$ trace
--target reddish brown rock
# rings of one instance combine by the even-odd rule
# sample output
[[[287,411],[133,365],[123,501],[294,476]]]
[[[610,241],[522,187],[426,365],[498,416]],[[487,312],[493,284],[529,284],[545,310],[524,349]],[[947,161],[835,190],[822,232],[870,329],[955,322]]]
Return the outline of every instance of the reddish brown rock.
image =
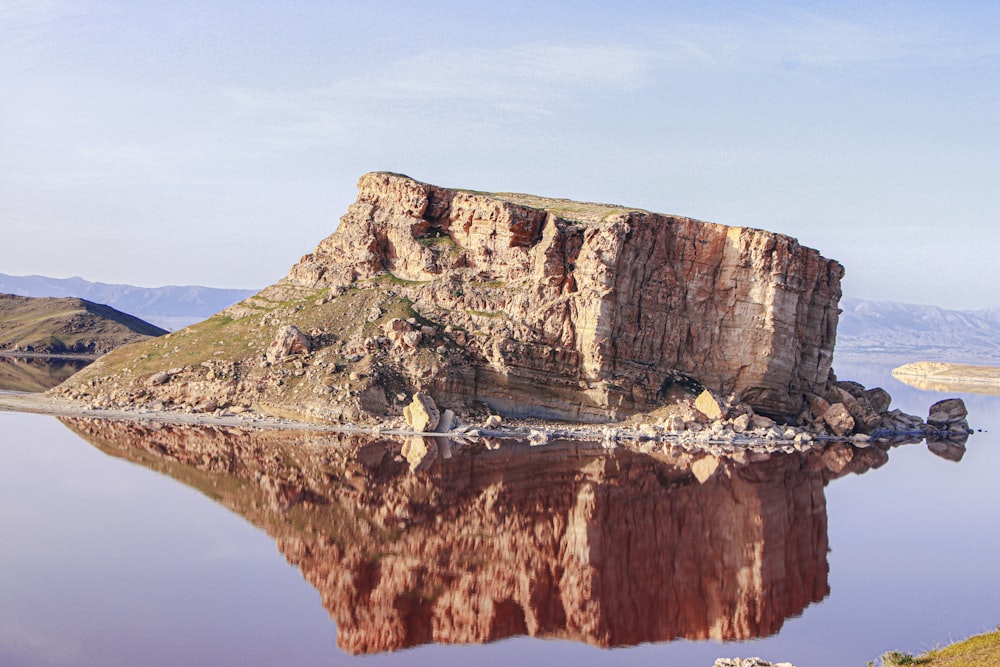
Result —
[[[319,288],[373,279],[388,272],[402,280],[428,285],[406,285],[405,291],[426,316],[482,331],[481,354],[469,367],[435,384],[436,396],[477,395],[505,413],[604,420],[615,411],[629,412],[654,407],[665,384],[679,374],[770,414],[798,415],[805,392],[818,390],[827,380],[835,336],[842,267],[780,234],[622,208],[518,195],[496,195],[449,190],[387,173],[373,173],[360,179],[358,197],[336,231],[290,271],[289,283]],[[466,313],[503,313],[498,318],[455,316]]]
[[[829,472],[818,454],[777,455],[761,463],[732,467],[697,484],[685,459],[564,443],[532,448],[505,445],[494,452],[475,447],[457,448],[450,459],[438,456],[411,475],[398,441],[277,431],[249,433],[229,428],[189,428],[73,418],[64,422],[100,449],[189,483],[271,534],[283,554],[317,590],[336,624],[337,643],[354,654],[394,650],[430,642],[452,643],[489,642],[520,634],[611,646],[688,639],[744,640],[776,633],[786,619],[829,594],[824,483],[850,469],[864,471],[869,450],[850,459],[839,450],[840,473]],[[414,456],[428,444],[411,443]]]
[[[887,412],[891,404],[891,395],[885,390],[879,387],[864,391],[864,397],[868,402],[870,411],[876,414],[881,414]]]
[[[933,426],[942,427],[964,422],[968,414],[966,407],[963,400],[958,398],[952,398],[939,401],[930,406],[927,422]]]
[[[813,420],[822,420],[824,415],[830,407],[830,402],[818,395],[812,395],[808,397],[808,404],[810,413]]]
[[[268,361],[275,363],[290,355],[307,354],[310,350],[310,339],[294,325],[286,325],[280,329],[268,347],[266,354]]]
[[[830,407],[823,415],[823,419],[830,428],[834,435],[841,436],[847,435],[853,431],[855,426],[855,422],[844,403],[834,403]]]

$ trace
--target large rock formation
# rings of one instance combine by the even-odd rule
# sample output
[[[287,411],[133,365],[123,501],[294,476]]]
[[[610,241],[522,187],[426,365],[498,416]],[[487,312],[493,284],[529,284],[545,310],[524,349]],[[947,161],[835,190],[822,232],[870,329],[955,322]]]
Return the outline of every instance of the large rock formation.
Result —
[[[837,442],[824,451],[774,455],[755,462],[716,459],[714,473],[697,482],[693,471],[699,455],[667,447],[650,453],[559,442],[541,448],[506,444],[494,451],[481,445],[451,445],[448,457],[438,456],[412,474],[397,439],[271,431],[251,433],[229,428],[131,424],[107,420],[63,419],[66,424],[103,451],[160,471],[198,489],[269,533],[287,559],[317,588],[337,627],[337,643],[349,653],[372,653],[428,643],[481,643],[518,635],[570,639],[606,647],[687,639],[745,640],[777,633],[785,620],[828,595],[827,524],[824,486],[830,479],[880,466],[888,460],[887,449],[877,444],[862,450]]]
[[[104,373],[131,369],[116,381],[118,390],[139,374],[175,370],[172,376],[188,383],[204,380],[202,369],[228,363],[225,402],[278,406],[316,417],[361,419],[387,410],[398,413],[415,391],[425,390],[441,405],[467,409],[477,400],[504,414],[600,422],[655,408],[678,386],[694,392],[705,388],[771,416],[798,416],[808,394],[822,394],[829,376],[837,323],[842,266],[784,235],[619,207],[509,194],[488,194],[435,187],[394,173],[371,173],[360,178],[358,196],[335,232],[292,268],[286,279],[210,320],[145,351],[141,365],[123,358],[104,367]],[[309,352],[259,363],[278,329],[292,325],[311,336]],[[170,401],[179,399],[177,387],[167,383],[151,393]],[[85,396],[103,383],[94,370]],[[212,346],[228,337],[239,342],[227,349]],[[129,400],[145,400],[142,391],[124,391]],[[173,354],[187,362],[153,362]]]
[[[289,282],[313,288],[347,285],[389,273],[399,280],[429,283],[415,292],[425,313],[487,313],[497,316],[469,321],[489,332],[483,364],[456,386],[440,388],[464,393],[473,384],[481,395],[512,412],[533,412],[522,405],[529,399],[546,412],[564,413],[568,405],[594,403],[599,408],[641,409],[656,404],[665,383],[683,374],[716,391],[737,396],[763,413],[798,414],[803,395],[826,382],[835,338],[842,267],[784,235],[602,205],[589,205],[517,195],[493,195],[440,188],[397,175],[378,173],[361,177],[358,198],[334,233],[291,269]]]

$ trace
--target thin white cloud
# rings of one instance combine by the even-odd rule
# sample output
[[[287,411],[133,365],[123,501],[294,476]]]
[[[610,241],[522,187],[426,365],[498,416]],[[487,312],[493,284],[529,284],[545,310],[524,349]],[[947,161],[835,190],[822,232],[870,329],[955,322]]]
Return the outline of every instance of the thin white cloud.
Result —
[[[344,80],[328,89],[333,96],[347,94],[377,99],[402,100],[433,97],[443,99],[531,100],[543,94],[575,87],[609,86],[618,89],[640,85],[656,54],[627,47],[582,47],[543,45],[521,45],[507,48],[460,51],[431,50],[412,58],[394,62],[373,76]]]
[[[296,137],[338,140],[351,137],[351,128],[364,123],[387,121],[404,109],[411,114],[465,115],[471,122],[481,122],[484,110],[498,110],[508,117],[535,117],[551,115],[581,90],[625,91],[645,84],[657,54],[629,47],[597,46],[520,45],[506,48],[463,51],[430,50],[406,59],[393,61],[364,76],[345,77],[322,87],[290,91],[238,88],[228,89],[223,93],[236,104],[243,116],[256,118],[262,125],[294,142]]]
[[[401,117],[440,118],[478,124],[488,115],[493,124],[558,114],[566,105],[585,104],[596,97],[633,91],[649,85],[666,85],[673,75],[689,73],[753,73],[782,67],[827,70],[860,65],[903,67],[976,58],[996,50],[990,45],[955,41],[927,26],[915,30],[891,24],[860,23],[814,13],[800,13],[790,16],[708,24],[678,23],[637,36],[634,44],[569,45],[565,44],[522,44],[505,47],[458,50],[431,49],[407,58],[384,63],[365,73],[333,78],[327,85],[297,90],[234,88],[223,92],[247,120],[261,124],[276,145],[317,139],[327,141],[349,140],[360,126],[393,123]]]
[[[691,23],[676,26],[661,36],[661,62],[666,67],[698,66],[703,68],[748,71],[780,63],[828,68],[860,64],[879,65],[915,65],[966,60],[998,52],[994,45],[958,40],[932,26],[910,27],[886,23],[862,23],[814,13],[800,13],[780,19],[766,18],[730,23],[702,24]]]

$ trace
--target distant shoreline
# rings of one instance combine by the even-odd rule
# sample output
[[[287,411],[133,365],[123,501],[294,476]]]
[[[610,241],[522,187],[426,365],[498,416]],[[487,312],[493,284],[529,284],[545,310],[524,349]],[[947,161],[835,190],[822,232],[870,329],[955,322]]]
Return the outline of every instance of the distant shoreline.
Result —
[[[1000,367],[940,362],[931,362],[923,361],[903,365],[893,369],[892,376],[908,384],[921,389],[941,391],[967,391],[975,393],[1000,394]]]

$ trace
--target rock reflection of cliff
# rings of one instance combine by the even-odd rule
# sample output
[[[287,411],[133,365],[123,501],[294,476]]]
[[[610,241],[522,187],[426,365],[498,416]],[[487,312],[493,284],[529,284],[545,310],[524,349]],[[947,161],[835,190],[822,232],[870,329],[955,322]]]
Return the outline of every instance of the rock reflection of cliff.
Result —
[[[827,520],[823,485],[832,477],[883,464],[887,457],[881,449],[854,450],[844,445],[824,453],[782,455],[744,466],[725,461],[702,485],[692,476],[690,454],[642,454],[621,449],[609,452],[579,444],[556,444],[535,448],[508,444],[492,452],[478,446],[461,447],[412,475],[396,440],[279,432],[249,433],[234,429],[125,424],[98,420],[65,419],[65,424],[104,451],[173,476],[242,515],[274,537],[281,552],[317,588],[338,629],[338,645],[352,653],[387,651],[430,642],[487,642],[518,634],[572,639],[607,647],[682,638],[746,639],[774,634],[786,620],[827,595]]]

